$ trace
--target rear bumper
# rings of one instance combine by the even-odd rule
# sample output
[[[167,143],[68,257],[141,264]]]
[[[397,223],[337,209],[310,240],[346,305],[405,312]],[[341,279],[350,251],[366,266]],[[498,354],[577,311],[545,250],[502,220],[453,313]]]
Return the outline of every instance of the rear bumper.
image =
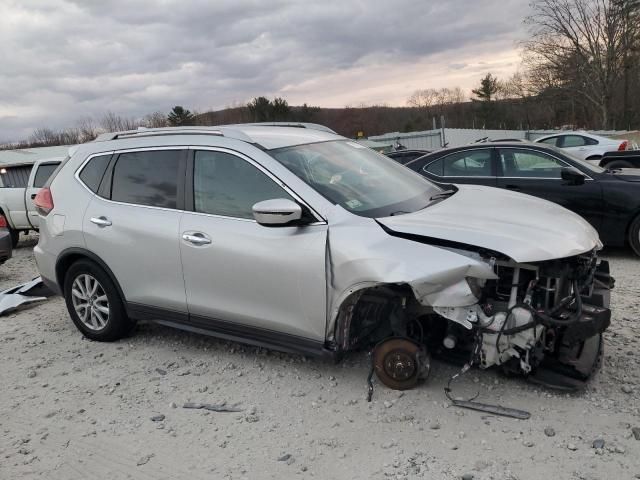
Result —
[[[3,229],[0,229],[0,264],[5,262],[12,257],[12,243],[11,236],[7,228]]]
[[[55,267],[56,261],[56,256],[46,251],[38,244],[34,249],[34,254],[38,270],[42,279],[44,284],[52,291],[56,294],[60,295],[62,290],[60,286],[57,284]]]

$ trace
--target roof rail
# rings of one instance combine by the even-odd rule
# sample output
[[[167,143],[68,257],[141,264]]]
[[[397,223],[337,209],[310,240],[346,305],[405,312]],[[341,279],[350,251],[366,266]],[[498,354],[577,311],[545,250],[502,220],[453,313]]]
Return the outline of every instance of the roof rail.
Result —
[[[178,134],[191,135],[209,135],[224,136],[222,131],[216,128],[202,127],[174,127],[152,128],[139,127],[137,130],[131,130],[116,132],[110,132],[99,135],[94,141],[98,142],[103,141],[107,141],[126,138],[138,138],[152,136],[174,135]]]
[[[304,128],[332,133],[336,134],[335,131],[323,125],[319,124],[303,122],[258,122],[256,123],[248,123],[229,125],[237,127],[246,126],[266,126],[285,127]]]

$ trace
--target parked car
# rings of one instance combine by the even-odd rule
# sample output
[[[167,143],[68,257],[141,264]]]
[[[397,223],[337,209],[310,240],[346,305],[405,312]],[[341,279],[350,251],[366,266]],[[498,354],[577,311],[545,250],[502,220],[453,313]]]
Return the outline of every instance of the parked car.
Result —
[[[71,319],[86,337],[100,341],[117,340],[131,331],[137,320],[150,320],[166,325],[276,349],[335,358],[352,349],[372,348],[375,369],[382,382],[397,389],[409,388],[429,372],[429,354],[458,349],[483,369],[496,365],[534,378],[549,367],[563,372],[563,382],[583,382],[592,372],[601,353],[601,333],[610,324],[608,266],[596,256],[601,244],[596,231],[582,218],[552,203],[525,195],[477,186],[460,186],[454,191],[446,191],[386,157],[355,142],[310,125],[305,128],[236,125],[213,128],[152,129],[106,134],[78,148],[39,193],[35,201],[40,217],[40,237],[34,253],[44,283],[64,296]]]
[[[636,254],[640,255],[640,171],[609,171],[585,161],[575,158],[563,150],[534,143],[527,144],[508,142],[500,144],[474,145],[441,150],[406,165],[439,185],[445,187],[451,184],[472,184],[503,188],[539,197],[556,203],[582,216],[599,232],[600,237],[605,244],[615,246],[630,245]]]
[[[12,255],[12,250],[13,248],[11,235],[7,225],[6,219],[2,216],[0,216],[0,265],[5,263]]]
[[[546,136],[535,139],[535,142],[557,147],[566,151],[579,158],[593,162],[597,164],[606,152],[615,151],[625,151],[629,146],[628,140],[614,139],[579,131],[573,132],[564,132]]]
[[[9,231],[14,249],[18,243],[20,231],[27,232],[31,230],[37,230],[39,218],[33,202],[37,192],[45,183],[63,159],[59,158],[50,158],[31,163],[3,166],[0,170],[0,216],[4,217],[4,221]]]
[[[600,167],[611,170],[626,168],[631,168],[640,169],[640,150],[629,150],[627,151],[623,151],[609,152],[605,153],[599,163]]]
[[[429,150],[411,149],[413,150],[406,149],[404,150],[398,150],[390,152],[385,153],[385,155],[403,165],[420,157],[431,152]]]

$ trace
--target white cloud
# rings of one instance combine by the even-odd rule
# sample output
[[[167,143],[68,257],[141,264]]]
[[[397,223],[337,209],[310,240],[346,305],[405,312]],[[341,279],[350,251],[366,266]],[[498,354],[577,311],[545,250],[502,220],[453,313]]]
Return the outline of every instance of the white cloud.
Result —
[[[457,85],[470,90],[488,70],[502,77],[516,70],[519,58],[515,47],[523,32],[522,19],[527,12],[526,2],[519,0],[457,0],[436,3],[403,0],[394,2],[349,0],[316,2],[279,0],[266,2],[257,0],[216,1],[142,0],[123,1],[107,0],[4,0],[0,6],[0,56],[4,61],[0,76],[0,139],[14,139],[27,136],[34,128],[71,126],[79,118],[111,111],[127,116],[140,116],[157,110],[166,111],[178,104],[197,109],[218,108],[259,95],[282,95],[292,104],[306,103],[324,106],[338,106],[380,103],[403,105],[413,89]]]

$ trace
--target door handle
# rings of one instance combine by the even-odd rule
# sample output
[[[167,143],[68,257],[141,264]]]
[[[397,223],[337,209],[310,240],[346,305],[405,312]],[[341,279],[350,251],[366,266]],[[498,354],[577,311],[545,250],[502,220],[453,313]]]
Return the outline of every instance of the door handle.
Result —
[[[506,187],[504,188],[511,190],[521,190],[521,187],[517,186],[519,185],[508,184],[504,186]]]
[[[206,245],[212,243],[211,239],[206,236],[202,233],[198,232],[192,233],[185,233],[182,235],[182,239],[194,245]]]
[[[105,217],[103,216],[99,216],[101,217],[93,217],[89,220],[100,227],[112,226],[112,222]]]

